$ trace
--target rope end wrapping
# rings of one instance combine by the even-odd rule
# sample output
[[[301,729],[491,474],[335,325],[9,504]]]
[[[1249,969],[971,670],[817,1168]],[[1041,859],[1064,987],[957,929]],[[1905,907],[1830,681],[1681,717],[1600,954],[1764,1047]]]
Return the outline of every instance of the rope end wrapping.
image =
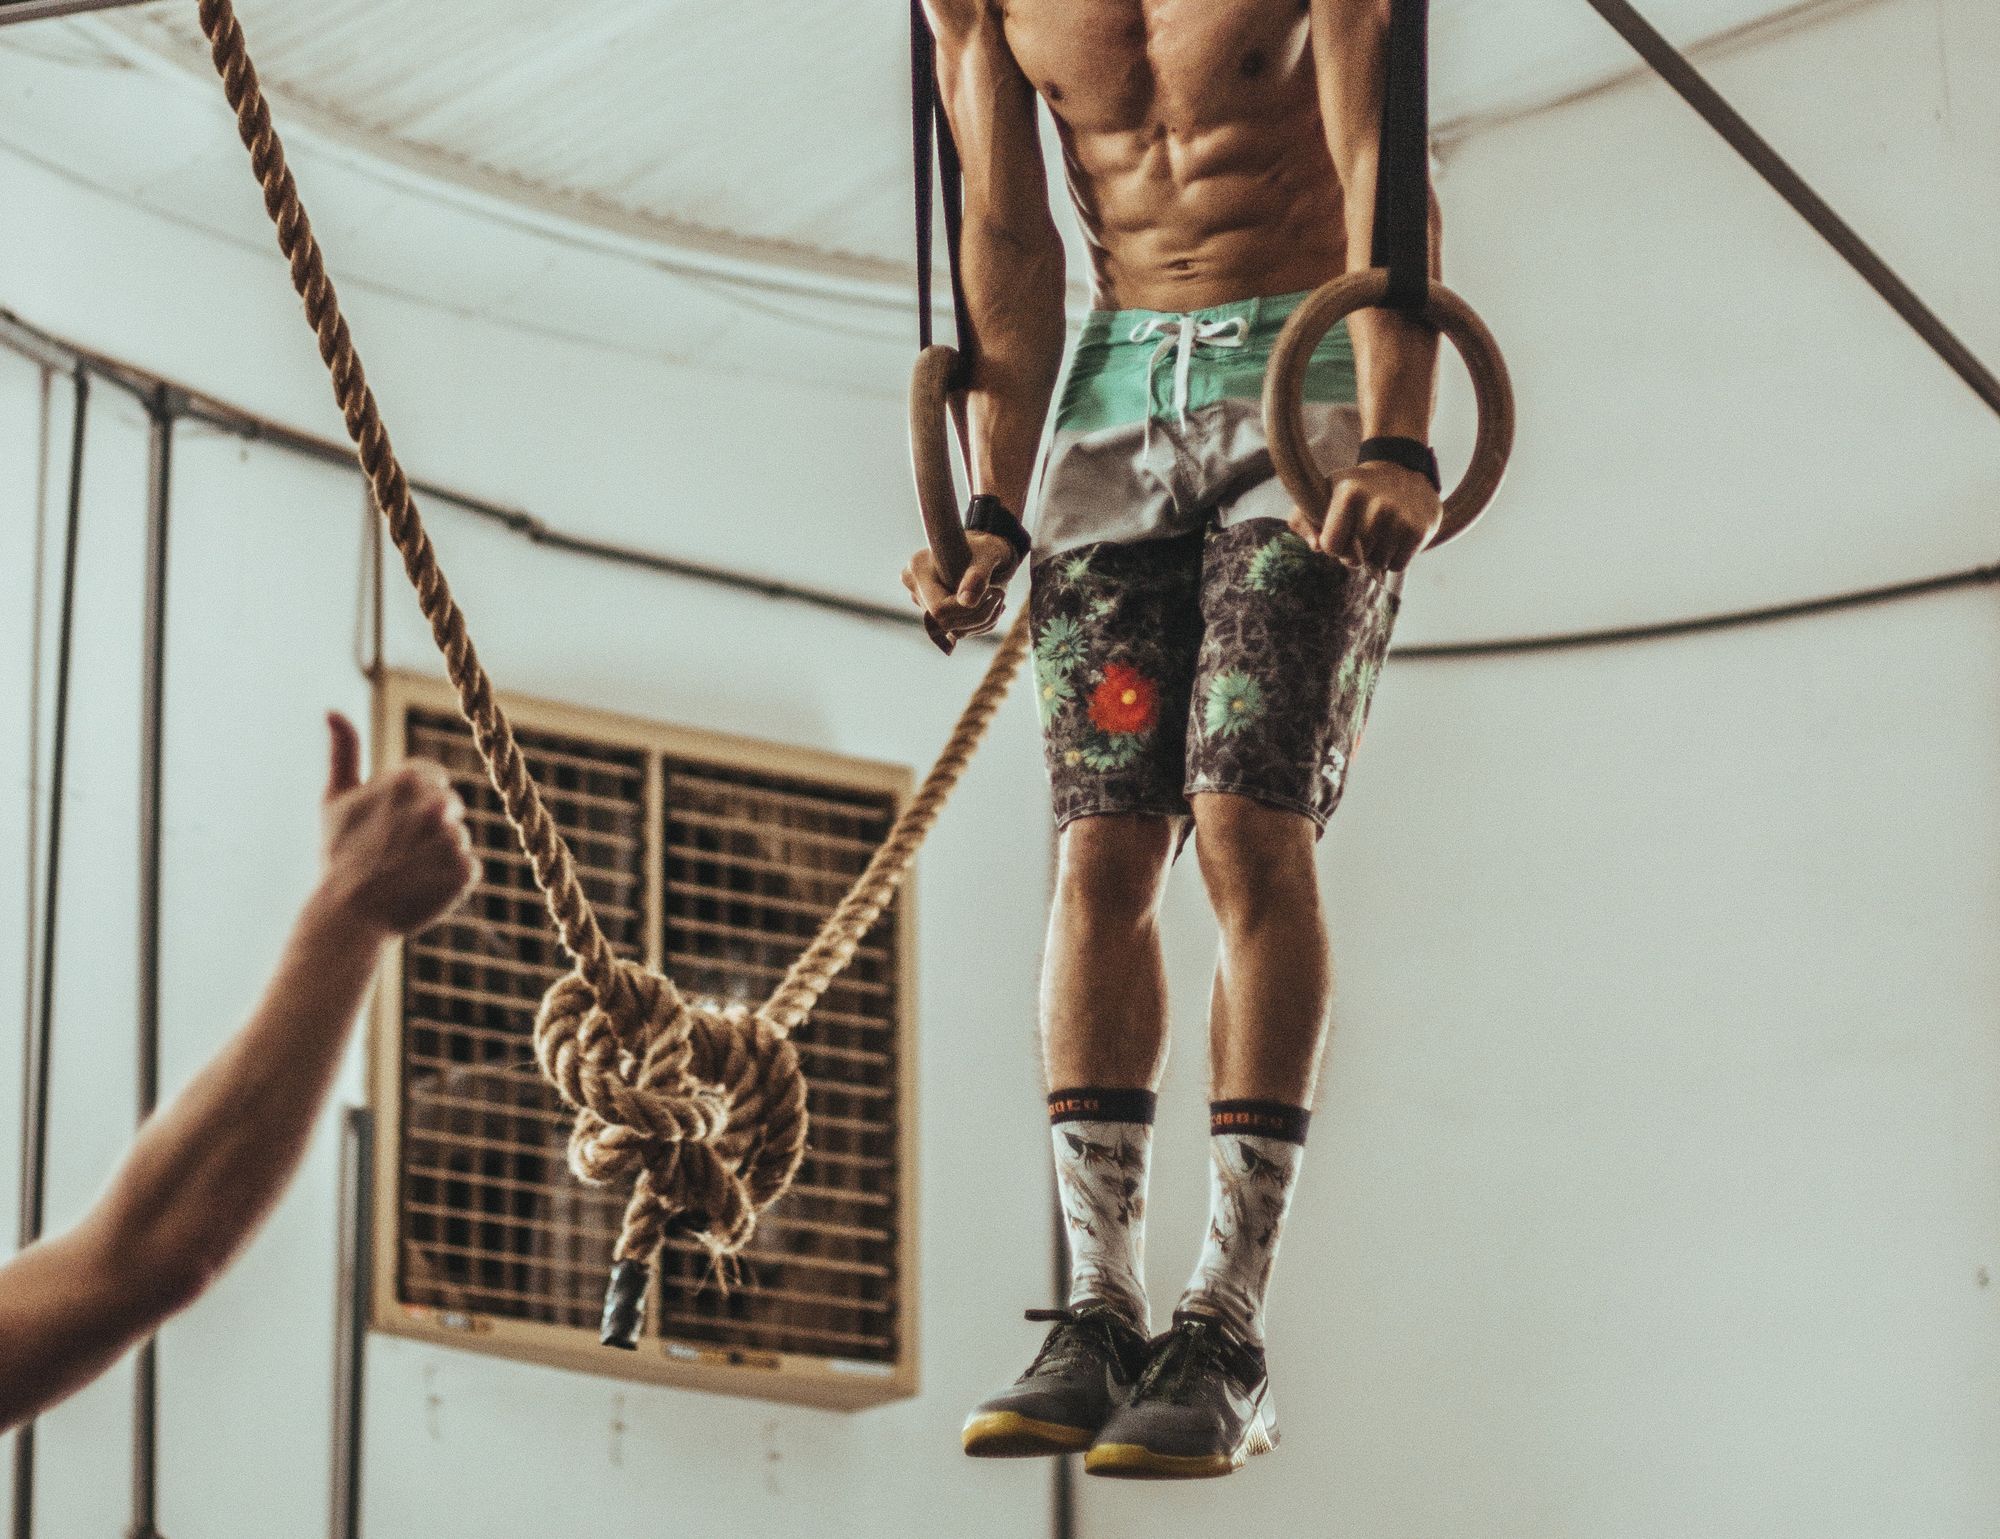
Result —
[[[589,1185],[632,1184],[604,1309],[602,1338],[606,1345],[635,1348],[651,1266],[670,1234],[695,1239],[722,1266],[750,1243],[759,1214],[787,1190],[804,1154],[807,1130],[806,1089],[796,1050],[779,1024],[742,1008],[718,1009],[689,1002],[664,975],[621,960],[610,1007],[578,970],[559,980],[544,998],[535,1027],[536,1057],[542,1073],[576,1115],[567,1149],[571,1171]]]
[[[607,1286],[600,1328],[600,1341],[603,1346],[636,1352],[645,1313],[645,1302],[651,1271],[649,1263],[636,1261],[619,1261],[612,1269]]]

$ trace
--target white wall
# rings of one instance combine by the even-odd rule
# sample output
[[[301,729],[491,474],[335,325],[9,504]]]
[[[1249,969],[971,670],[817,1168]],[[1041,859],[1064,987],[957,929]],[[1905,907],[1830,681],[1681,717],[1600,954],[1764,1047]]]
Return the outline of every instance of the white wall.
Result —
[[[1797,626],[1634,650],[1392,669],[1326,861],[1343,967],[1337,1043],[1274,1304],[1274,1354],[1289,1443],[1241,1479],[1201,1489],[1082,1485],[1088,1539],[1263,1527],[1408,1539],[1986,1536],[1999,1495],[2000,1044],[1993,965],[1999,676],[1990,594],[1974,593]],[[1661,87],[1646,84],[1496,130],[1454,150],[1443,172],[1452,274],[1509,346],[1524,413],[1516,475],[1489,524],[1419,570],[1407,597],[1405,641],[1681,615],[1988,561],[2000,437],[1964,391]],[[1012,709],[937,836],[918,889],[924,941],[925,1396],[850,1418],[634,1389],[385,1340],[370,1348],[369,1532],[430,1535],[600,1532],[1039,1533],[1046,1472],[956,1457],[958,1416],[1023,1358],[1016,1308],[1044,1294],[1045,1173],[1028,1038],[1044,826],[1027,713]],[[668,275],[438,214],[307,146],[294,148],[392,422],[415,467],[630,542],[881,596],[907,538],[894,341],[835,340],[835,311],[771,318]],[[359,495],[351,479],[189,434],[181,441],[169,768],[167,1080],[185,1076],[248,1000],[309,865],[319,708],[363,698],[348,656]],[[0,52],[0,206],[35,239],[0,241],[0,305],[294,421],[329,428],[321,381],[228,136],[206,101],[51,43]],[[969,677],[902,633],[535,553],[440,509],[438,537],[494,674],[522,690],[915,762],[928,755]],[[1892,0],[1716,64],[1714,78],[1990,359],[2000,355],[1990,256],[2000,234],[2000,23],[1980,0]],[[322,1519],[334,1201],[330,1134],[271,1231],[215,1296],[165,1336],[164,1528],[218,1535],[311,1532]],[[53,1215],[74,1214],[124,1135],[141,424],[109,399],[94,432]],[[1164,1104],[1152,1227],[1156,1297],[1173,1297],[1202,1231],[1200,1008],[1211,937],[1189,869],[1171,899],[1179,1045]],[[118,1376],[47,1423],[45,1533],[122,1527],[124,1380]],[[30,368],[0,365],[0,644],[15,658]],[[4,732],[0,868],[19,871],[19,746]],[[18,997],[18,884],[0,883],[0,998]],[[12,1190],[13,1025],[0,1030],[0,1180]],[[394,660],[428,666],[427,643],[395,601]],[[710,343],[757,337],[754,368],[719,375]]]
[[[955,1532],[1013,1536],[1045,1522],[1048,1472],[963,1466],[952,1431],[990,1374],[951,1345],[1047,1295],[1049,1214],[1030,1031],[1046,857],[1030,708],[1006,708],[926,852],[918,879],[923,1391],[918,1400],[848,1416],[631,1386],[380,1338],[370,1344],[366,1531],[381,1537],[739,1531],[764,1535],[920,1532],[945,1511]],[[893,376],[878,391],[807,389],[828,332],[808,318],[777,379],[695,367],[628,341],[673,313],[632,314],[626,338],[547,334],[356,281],[347,295],[365,353],[411,468],[497,494],[564,524],[659,548],[897,598],[893,572],[914,534]],[[213,1051],[251,1001],[312,870],[326,706],[365,716],[365,690],[352,659],[361,497],[355,477],[185,426],[177,439],[169,678],[163,1082],[169,1092]],[[0,242],[0,302],[42,324],[307,426],[335,431],[322,374],[224,124],[178,114],[178,87],[63,61],[60,28],[0,52],[0,142],[0,193],[14,238]],[[489,668],[505,688],[925,767],[975,679],[982,647],[946,665],[917,632],[564,557],[436,507],[433,531]],[[100,386],[91,420],[57,1035],[50,1221],[77,1215],[129,1135],[134,828],[145,423],[130,401]],[[216,1536],[315,1533],[326,1520],[337,1139],[327,1125],[295,1190],[250,1254],[161,1344],[161,1527]],[[22,870],[27,561],[37,371],[0,358],[0,611],[5,627],[0,864]],[[40,1534],[123,1531],[129,1372],[120,1370],[43,1422]],[[235,198],[212,233],[78,181],[95,137],[129,144],[133,185],[226,171]],[[10,1223],[15,1179],[21,883],[0,883],[0,1218]],[[559,252],[511,251],[513,284],[575,279],[615,331],[619,305],[694,304],[667,276],[612,301],[607,267],[550,275]],[[429,640],[401,586],[389,590],[391,664],[437,671]],[[436,215],[432,227],[402,226],[410,257],[480,247],[484,229]],[[76,120],[76,158],[52,169],[38,125]],[[357,186],[329,168],[329,246]],[[385,245],[418,200],[371,208]]]
[[[2000,615],[1982,590],[1832,619],[1647,647],[1488,662],[1391,665],[1325,861],[1342,983],[1323,1102],[1274,1288],[1273,1363],[1289,1443],[1237,1481],[1182,1492],[1083,1482],[1082,1533],[1097,1539],[1235,1530],[1420,1539],[1981,1539],[2000,1502],[2000,976],[1991,941],[2000,923]],[[1405,604],[1404,640],[1528,632],[1757,604],[1993,560],[2000,427],[1663,87],[1649,82],[1495,131],[1456,149],[1442,173],[1451,275],[1506,343],[1523,403],[1520,458],[1491,521],[1417,571]],[[1717,64],[1713,78],[1990,360],[2000,359],[1992,254],[2000,234],[2000,17],[1978,0],[1895,0]],[[1202,1231],[1200,1011],[1212,934],[1189,871],[1172,899],[1178,1025],[1149,1225],[1156,1310],[1179,1291]]]

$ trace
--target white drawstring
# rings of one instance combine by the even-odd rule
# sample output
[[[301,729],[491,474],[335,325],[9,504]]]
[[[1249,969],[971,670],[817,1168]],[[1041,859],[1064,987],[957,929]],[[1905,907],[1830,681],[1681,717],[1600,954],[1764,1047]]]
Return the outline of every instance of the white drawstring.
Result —
[[[1247,321],[1243,315],[1201,322],[1191,315],[1156,315],[1134,326],[1127,340],[1137,345],[1156,335],[1162,338],[1148,365],[1148,379],[1169,351],[1175,354],[1173,407],[1178,424],[1186,426],[1191,362],[1196,346],[1234,350],[1246,345]],[[1149,404],[1146,420],[1146,450],[1150,453],[1150,427],[1152,416]]]

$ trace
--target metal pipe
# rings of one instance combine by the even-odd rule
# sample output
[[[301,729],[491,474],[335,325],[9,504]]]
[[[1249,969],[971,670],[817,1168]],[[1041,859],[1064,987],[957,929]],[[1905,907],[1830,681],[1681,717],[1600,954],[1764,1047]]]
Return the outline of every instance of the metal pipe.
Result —
[[[174,417],[170,390],[162,383],[149,402],[148,482],[140,755],[137,1012],[136,1062],[137,1122],[143,1126],[157,1104],[160,1025],[160,919],[167,595]],[[163,1539],[156,1527],[157,1479],[157,1338],[148,1338],[136,1354],[133,1409],[132,1517],[127,1539]]]
[[[1065,1454],[1053,1460],[1051,1466],[1051,1539],[1077,1539],[1076,1489],[1077,1459]],[[1058,1308],[1067,1306],[1070,1287],[1070,1270],[1068,1262],[1068,1242],[1059,1187],[1055,1188],[1051,1214],[1052,1236],[1051,1267],[1052,1304]]]
[[[1995,413],[2000,413],[2000,381],[1900,277],[1823,199],[1657,29],[1627,0],[1586,0],[1589,5],[1800,215]]]
[[[1798,601],[1676,620],[1557,633],[1394,647],[1390,656],[1412,660],[1465,659],[1636,643],[1818,616],[1967,587],[2000,583],[2000,566],[1983,566]],[[346,447],[300,433],[35,328],[0,308],[0,345],[29,358],[87,371],[144,400],[161,383],[170,385],[178,413],[251,441],[269,442],[283,450],[353,470],[352,454]],[[922,628],[916,614],[771,582],[723,569],[699,567],[643,551],[568,535],[529,514],[430,483],[412,482],[422,495],[493,521],[535,542],[595,559],[818,606],[860,617]]]
[[[329,1533],[332,1539],[360,1539],[366,1339],[372,1283],[373,1166],[373,1113],[366,1107],[348,1107],[343,1118],[340,1175],[341,1213],[337,1257],[332,1465]]]
[[[129,7],[147,0],[0,0],[0,26],[116,8]]]
[[[45,1217],[48,1106],[59,902],[77,562],[89,391],[88,372],[79,365],[74,375],[74,400],[64,554],[60,601],[48,823],[48,852],[42,903],[42,944],[36,1017],[24,1037],[21,1197],[18,1238],[22,1249],[40,1239]],[[12,1539],[32,1539],[34,1528],[35,1424],[30,1420],[16,1432],[13,1463]]]
[[[922,629],[922,621],[916,611],[685,560],[562,531],[530,513],[434,482],[412,477],[409,485],[421,498],[466,512],[544,547],[864,619]],[[268,443],[301,457],[359,474],[352,445],[307,433],[33,327],[9,311],[0,308],[0,343],[33,358],[56,358],[67,366],[81,367],[146,402],[161,384],[171,389],[176,414],[251,442]]]

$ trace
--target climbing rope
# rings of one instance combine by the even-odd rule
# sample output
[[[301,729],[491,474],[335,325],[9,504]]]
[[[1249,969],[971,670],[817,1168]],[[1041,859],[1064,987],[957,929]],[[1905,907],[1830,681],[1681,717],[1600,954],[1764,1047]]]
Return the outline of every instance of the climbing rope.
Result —
[[[886,908],[992,719],[1028,649],[1025,615],[1008,632],[934,763],[871,862],[764,1006],[712,1008],[684,997],[668,977],[617,956],[594,914],[570,851],[541,798],[444,576],[377,407],[274,125],[230,0],[199,0],[200,21],[335,393],[349,436],[436,643],[487,772],[524,852],[573,970],[548,990],[534,1026],[536,1063],[575,1116],[567,1153],[574,1174],[593,1184],[632,1181],[606,1312],[606,1342],[633,1347],[645,1277],[670,1232],[695,1238],[718,1260],[738,1254],[752,1238],[758,1214],[787,1190],[805,1153],[807,1090],[789,1033],[805,1020]]]

